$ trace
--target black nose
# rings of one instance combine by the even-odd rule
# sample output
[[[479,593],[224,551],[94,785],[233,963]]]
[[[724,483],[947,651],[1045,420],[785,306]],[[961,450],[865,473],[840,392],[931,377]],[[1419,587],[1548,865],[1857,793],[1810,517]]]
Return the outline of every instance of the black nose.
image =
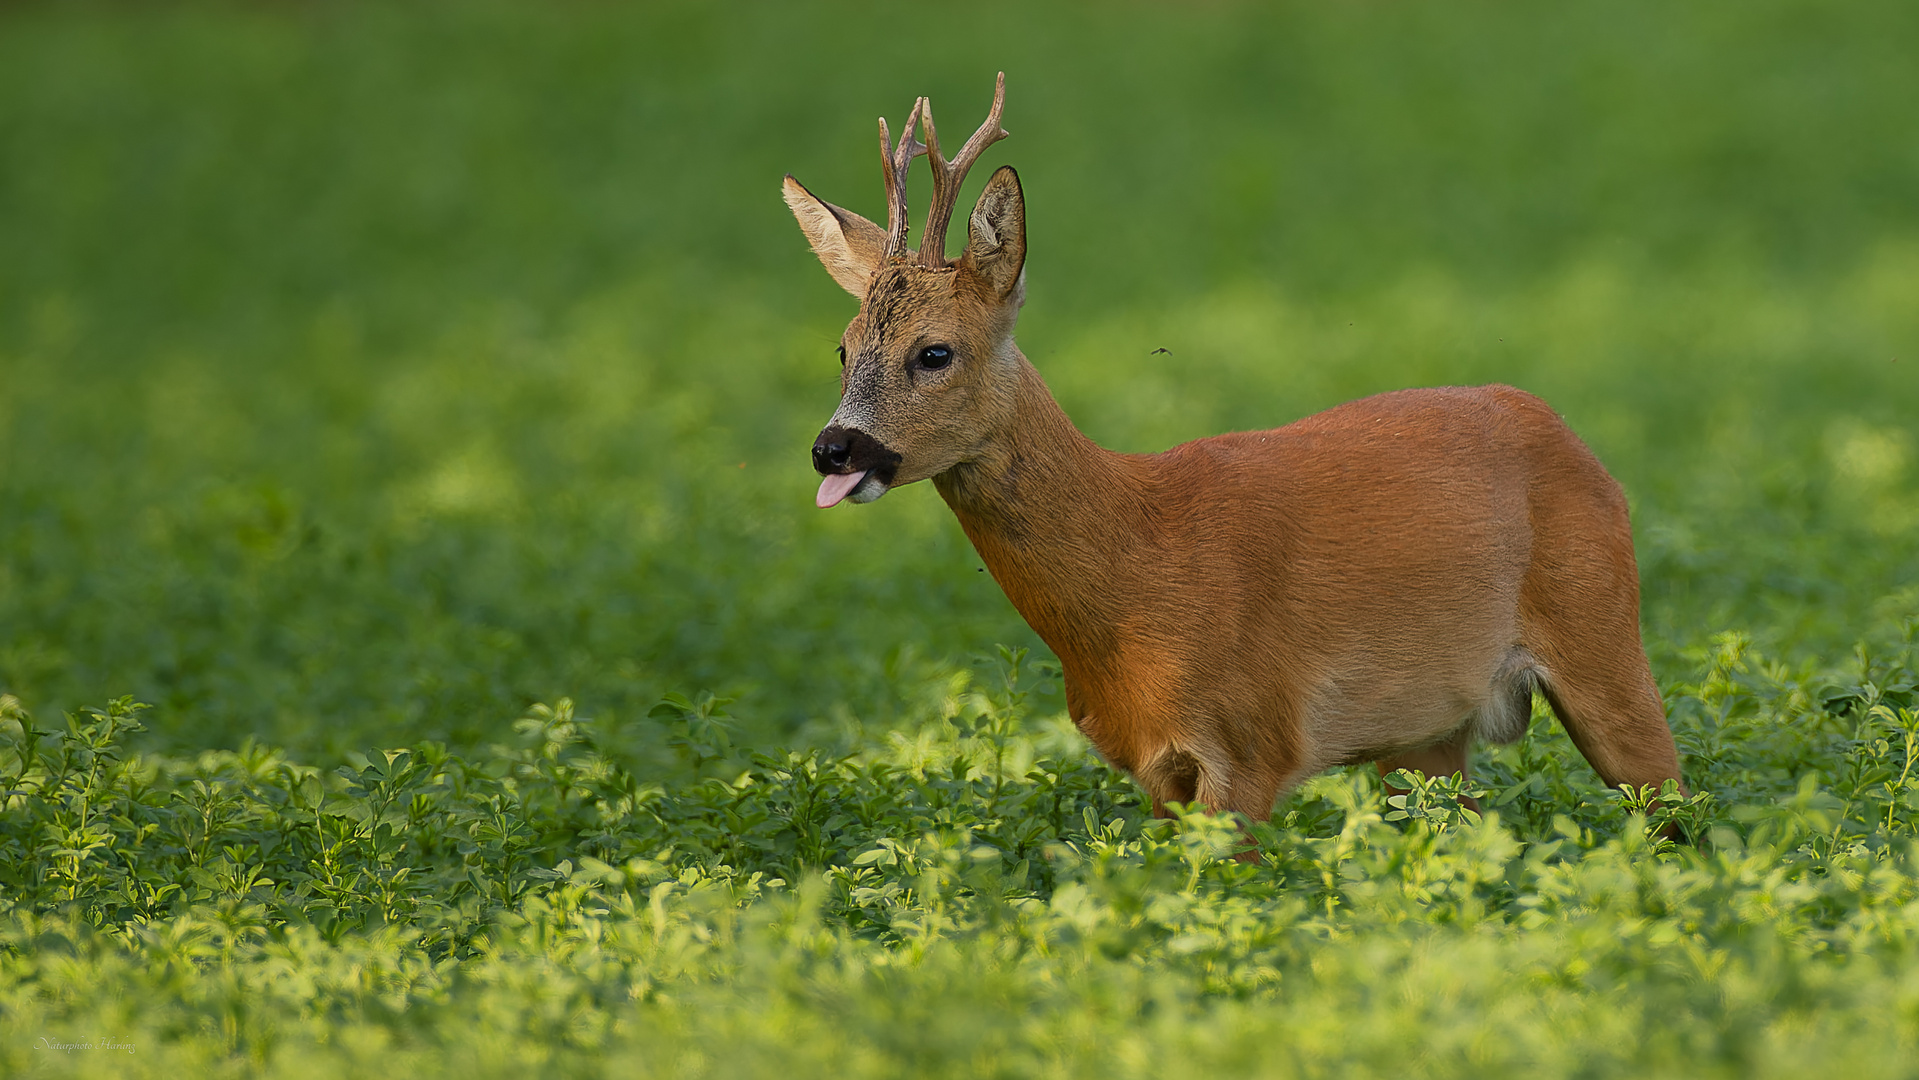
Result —
[[[850,460],[851,451],[846,433],[842,429],[830,428],[820,434],[812,448],[813,465],[817,472],[824,474],[836,473],[844,469]]]

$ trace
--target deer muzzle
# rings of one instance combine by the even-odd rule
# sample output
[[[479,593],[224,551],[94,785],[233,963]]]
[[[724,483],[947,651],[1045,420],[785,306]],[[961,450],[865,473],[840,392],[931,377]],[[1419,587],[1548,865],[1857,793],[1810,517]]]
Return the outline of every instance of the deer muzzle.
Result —
[[[858,429],[831,424],[820,433],[812,447],[813,466],[823,477],[816,500],[817,507],[828,508],[849,497],[856,503],[870,502],[884,494],[901,464],[901,455]]]

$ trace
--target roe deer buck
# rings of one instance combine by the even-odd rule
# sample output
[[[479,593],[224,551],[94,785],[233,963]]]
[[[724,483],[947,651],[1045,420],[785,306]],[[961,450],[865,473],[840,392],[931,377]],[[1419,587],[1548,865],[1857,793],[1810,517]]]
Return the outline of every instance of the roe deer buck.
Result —
[[[987,119],[951,162],[944,158],[928,101],[918,100],[896,145],[880,119],[888,227],[820,200],[787,175],[783,195],[825,268],[861,305],[841,339],[842,400],[812,448],[820,507],[873,501],[893,487],[930,478],[1009,599],[1061,661],[1071,719],[1109,761],[1138,778],[1160,812],[1173,800],[1266,819],[1280,794],[1308,775],[1347,762],[1463,775],[1471,740],[1513,741],[1527,729],[1533,692],[1542,692],[1578,748],[1609,786],[1680,780],[1677,753],[1638,633],[1638,582],[1625,502],[1615,481],[1555,412],[1535,397],[1507,386],[1400,390],[1349,403],[1274,430],[1217,435],[1146,456],[1105,451],[1077,431],[1012,339],[1024,294],[1025,224],[1022,188],[1011,166],[996,170],[972,212],[964,254],[945,258],[945,233],[967,169],[1002,136],[1003,72]],[[906,171],[922,152],[931,161],[934,199],[917,252],[907,247]]]

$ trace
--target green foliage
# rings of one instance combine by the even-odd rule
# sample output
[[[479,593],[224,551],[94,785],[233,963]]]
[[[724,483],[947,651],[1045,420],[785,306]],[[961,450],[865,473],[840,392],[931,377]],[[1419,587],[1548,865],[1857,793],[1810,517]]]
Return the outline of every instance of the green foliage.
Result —
[[[789,1053],[802,1073],[896,1075],[1151,1073],[1169,1054],[1233,1071],[1381,1076],[1404,1067],[1410,1041],[1420,1071],[1449,1076],[1521,1067],[1604,1076],[1676,1069],[1695,1075],[1785,1075],[1820,1059],[1883,1074],[1914,1037],[1919,994],[1905,973],[1919,957],[1919,716],[1912,620],[1903,648],[1849,672],[1791,675],[1728,638],[1674,702],[1680,736],[1699,746],[1768,734],[1737,769],[1703,767],[1698,794],[1600,791],[1551,769],[1482,784],[1353,770],[1316,779],[1260,824],[1188,812],[1154,821],[1129,782],[1061,742],[1029,713],[1018,650],[1001,651],[996,687],[976,691],[964,673],[941,680],[949,706],[913,733],[837,758],[812,750],[738,756],[724,744],[722,704],[709,696],[662,701],[691,760],[678,781],[646,784],[604,754],[570,702],[530,709],[518,744],[469,760],[435,745],[367,753],[327,775],[255,746],[179,760],[127,752],[141,707],[122,699],[45,732],[9,697],[1,764],[6,905],[0,1003],[14,1031],[108,1031],[137,1048],[137,1063],[74,1065],[161,1073],[205,1066],[270,1076],[354,1070],[372,1058],[495,1075],[535,1066],[563,1075],[765,1072]],[[1539,730],[1500,756],[1573,760],[1556,730]],[[6,1045],[0,1060],[57,1071],[43,1052]],[[1459,810],[1459,794],[1481,798],[1485,816]],[[1698,843],[1660,836],[1672,821]]]
[[[163,1076],[1665,1076],[1910,1076],[1919,1040],[1919,426],[1919,165],[1909,134],[1919,7],[1872,2],[1040,5],[0,4],[0,1074]],[[1005,67],[1011,138],[984,165],[1017,164],[1031,205],[1030,297],[1019,339],[1087,433],[1125,451],[1280,423],[1362,394],[1409,385],[1509,381],[1550,399],[1622,481],[1634,505],[1647,646],[1666,695],[1691,791],[1605,791],[1543,710],[1522,742],[1479,752],[1471,782],[1353,770],[1313,779],[1263,822],[1148,818],[1134,785],[1087,755],[1046,660],[926,484],[855,511],[814,512],[805,446],[831,408],[846,299],[818,270],[773,191],[785,171],[842,205],[875,211],[870,118],[928,92],[962,124]]]
[[[831,757],[813,749],[733,758],[712,749],[724,720],[710,694],[697,705],[674,694],[659,709],[681,712],[673,744],[690,747],[694,765],[681,785],[646,784],[602,753],[592,721],[575,718],[571,701],[535,706],[518,725],[524,744],[469,761],[429,743],[410,749],[370,750],[327,776],[258,746],[176,760],[128,755],[124,739],[139,728],[139,706],[126,699],[70,717],[65,734],[38,730],[14,698],[3,699],[11,725],[0,764],[5,790],[5,908],[68,914],[100,927],[140,926],[217,904],[261,926],[311,925],[326,942],[389,924],[429,928],[420,945],[436,955],[459,955],[489,922],[572,877],[641,891],[671,877],[671,870],[742,880],[749,891],[834,867],[835,907],[851,926],[880,935],[894,931],[889,915],[951,870],[951,850],[987,850],[1007,861],[1007,889],[1045,888],[1044,850],[1081,821],[1135,806],[1136,791],[1114,772],[1087,760],[1046,758],[1018,730],[1024,696],[1015,688],[993,697],[971,692],[955,714],[886,752]]]

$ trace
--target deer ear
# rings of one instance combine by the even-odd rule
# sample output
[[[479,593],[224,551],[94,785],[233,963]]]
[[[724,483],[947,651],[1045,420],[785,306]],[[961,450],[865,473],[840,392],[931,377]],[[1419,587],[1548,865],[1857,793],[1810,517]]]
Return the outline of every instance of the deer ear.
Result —
[[[882,261],[886,235],[879,226],[859,215],[820,200],[789,174],[783,183],[783,195],[814,251],[835,281],[857,298],[864,298],[871,275]]]
[[[990,178],[973,211],[969,223],[967,246],[961,261],[1003,297],[1012,293],[1020,283],[1026,249],[1023,193],[1016,171],[1010,166],[1001,166]]]

